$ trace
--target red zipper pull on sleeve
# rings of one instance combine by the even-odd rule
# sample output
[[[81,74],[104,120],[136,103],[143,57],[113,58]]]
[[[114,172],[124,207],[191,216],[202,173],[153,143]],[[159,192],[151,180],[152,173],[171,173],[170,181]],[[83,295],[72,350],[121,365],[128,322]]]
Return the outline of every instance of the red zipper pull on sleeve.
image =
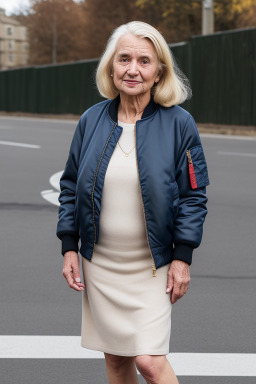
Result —
[[[197,188],[197,184],[195,172],[191,156],[190,150],[187,150],[186,153],[188,158],[189,166],[189,172],[191,188],[193,189]]]

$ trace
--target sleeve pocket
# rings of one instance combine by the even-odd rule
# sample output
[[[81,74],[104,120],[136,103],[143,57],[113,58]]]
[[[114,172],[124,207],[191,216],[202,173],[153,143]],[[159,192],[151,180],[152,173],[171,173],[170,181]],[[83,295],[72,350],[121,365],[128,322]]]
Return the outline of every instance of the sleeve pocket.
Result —
[[[199,145],[192,147],[186,151],[187,156],[189,165],[189,172],[191,188],[194,189],[209,185],[210,183],[208,174],[207,165],[205,157],[202,146],[200,143]]]

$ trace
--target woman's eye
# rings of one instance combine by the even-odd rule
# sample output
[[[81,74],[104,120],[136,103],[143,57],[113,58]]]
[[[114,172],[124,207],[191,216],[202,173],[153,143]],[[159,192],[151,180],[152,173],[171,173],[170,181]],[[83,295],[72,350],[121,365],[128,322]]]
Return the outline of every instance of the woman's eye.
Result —
[[[143,64],[147,64],[148,62],[148,60],[144,59],[142,61]]]
[[[126,58],[122,58],[121,61],[123,62],[127,62],[129,60]]]

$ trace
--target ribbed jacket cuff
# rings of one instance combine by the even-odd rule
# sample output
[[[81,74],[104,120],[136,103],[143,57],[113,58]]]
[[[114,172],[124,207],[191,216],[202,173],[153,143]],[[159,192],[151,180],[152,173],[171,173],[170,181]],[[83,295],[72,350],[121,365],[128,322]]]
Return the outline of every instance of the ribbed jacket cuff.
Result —
[[[73,250],[74,251],[78,253],[78,242],[77,238],[69,234],[66,234],[61,238],[62,246],[61,252],[64,257],[65,252]]]
[[[175,245],[173,259],[175,260],[179,260],[187,262],[190,266],[192,262],[192,255],[194,248],[194,247],[188,245],[183,243],[179,243]]]

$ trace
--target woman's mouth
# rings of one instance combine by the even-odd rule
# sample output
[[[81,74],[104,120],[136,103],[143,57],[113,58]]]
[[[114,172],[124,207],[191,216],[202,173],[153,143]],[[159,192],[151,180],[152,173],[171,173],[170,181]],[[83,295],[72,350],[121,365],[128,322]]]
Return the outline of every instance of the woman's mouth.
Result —
[[[124,81],[127,85],[132,86],[138,85],[142,82],[139,81],[133,80],[124,80]]]

